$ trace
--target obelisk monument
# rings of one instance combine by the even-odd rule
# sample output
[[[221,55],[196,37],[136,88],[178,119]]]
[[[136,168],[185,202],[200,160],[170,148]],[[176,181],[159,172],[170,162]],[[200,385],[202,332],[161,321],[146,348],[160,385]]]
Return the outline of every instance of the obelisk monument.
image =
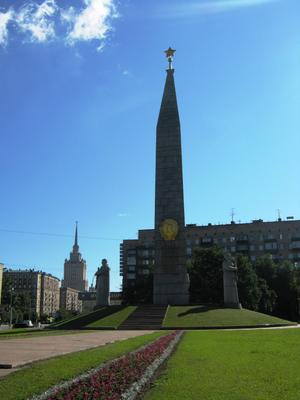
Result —
[[[172,64],[175,51],[170,48],[165,52],[168,60],[168,65],[166,81],[156,129],[156,165],[155,198],[155,254],[153,300],[153,304],[189,304],[189,280],[186,268],[186,248],[184,228],[185,227],[182,166],[181,138],[180,121],[178,111],[174,78],[174,71]]]

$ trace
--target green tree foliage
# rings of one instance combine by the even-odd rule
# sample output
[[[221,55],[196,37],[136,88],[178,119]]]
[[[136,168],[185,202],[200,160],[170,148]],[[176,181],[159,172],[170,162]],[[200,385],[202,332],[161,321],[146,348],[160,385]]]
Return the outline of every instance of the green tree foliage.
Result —
[[[252,264],[246,256],[238,255],[237,259],[238,275],[238,287],[239,299],[244,308],[248,308],[254,310],[258,310],[262,292],[260,291],[258,279],[254,268]]]
[[[143,277],[139,277],[133,286],[125,286],[122,291],[122,302],[125,304],[146,304],[152,303],[153,299],[153,272],[148,275],[144,275]]]
[[[297,266],[287,261],[277,264],[272,260],[271,256],[262,256],[255,264],[256,273],[259,277],[265,280],[272,298],[272,308],[271,312],[276,315],[294,320],[299,318],[299,307],[300,287],[300,271]]]
[[[201,248],[195,249],[192,259],[188,266],[190,281],[190,299],[191,303],[212,303],[219,304],[223,302],[223,275],[222,271],[223,253],[222,249],[216,246],[208,248]]]

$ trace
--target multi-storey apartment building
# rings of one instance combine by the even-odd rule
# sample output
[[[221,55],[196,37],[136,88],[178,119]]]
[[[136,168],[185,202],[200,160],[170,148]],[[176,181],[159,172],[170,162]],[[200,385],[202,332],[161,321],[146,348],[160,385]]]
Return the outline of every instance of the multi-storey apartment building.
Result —
[[[54,315],[59,308],[59,290],[60,280],[50,274],[45,273],[41,271],[35,271],[32,269],[27,270],[5,270],[4,273],[5,278],[8,278],[15,293],[28,293],[30,301],[28,305],[28,312],[35,312],[39,316],[44,314],[49,315]]]
[[[60,287],[60,309],[63,309],[71,311],[81,312],[82,310],[82,302],[79,298],[79,291],[75,289],[66,287],[62,287],[61,289]]]
[[[41,292],[40,315],[49,315],[54,316],[59,309],[60,299],[60,280],[50,274],[42,273],[41,276]]]
[[[265,254],[270,254],[275,261],[290,260],[288,261],[300,263],[300,220],[279,220],[271,222],[265,222],[261,219],[255,220],[250,223],[235,223],[220,225],[214,225],[210,224],[203,226],[199,226],[195,224],[186,225],[185,229],[186,251],[187,257],[191,257],[194,248],[199,247],[208,247],[214,245],[218,245],[233,255],[238,254],[242,254],[246,255],[253,261]],[[124,240],[120,246],[120,275],[123,276],[123,287],[127,285],[134,285],[136,281],[149,274],[154,265],[154,229],[147,229],[138,231],[138,239],[134,240]]]

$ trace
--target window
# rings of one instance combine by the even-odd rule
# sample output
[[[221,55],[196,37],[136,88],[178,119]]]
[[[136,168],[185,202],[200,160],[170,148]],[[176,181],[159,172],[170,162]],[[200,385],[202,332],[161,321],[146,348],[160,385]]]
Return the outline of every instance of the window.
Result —
[[[276,242],[272,242],[268,243],[265,243],[265,250],[277,250],[278,247]]]
[[[148,259],[144,259],[143,261],[142,259],[142,265],[149,265],[150,263]]]
[[[250,245],[250,251],[255,251],[255,246],[254,245]]]
[[[231,246],[231,252],[235,252],[236,251],[236,247],[235,246]]]
[[[148,269],[143,269],[142,273],[145,275],[149,275],[149,273],[150,273]]]
[[[251,261],[256,261],[256,256],[253,255],[250,257]]]
[[[192,250],[189,246],[186,250],[187,255],[191,256],[192,254]]]
[[[127,264],[136,265],[136,257],[134,256],[128,256],[127,259]]]
[[[230,242],[234,242],[235,241],[235,237],[234,236],[230,236]]]
[[[132,265],[130,266],[128,266],[128,271],[135,271],[135,269],[136,267]]]
[[[145,250],[139,250],[138,254],[143,257],[148,257],[149,255],[149,250],[147,249]]]

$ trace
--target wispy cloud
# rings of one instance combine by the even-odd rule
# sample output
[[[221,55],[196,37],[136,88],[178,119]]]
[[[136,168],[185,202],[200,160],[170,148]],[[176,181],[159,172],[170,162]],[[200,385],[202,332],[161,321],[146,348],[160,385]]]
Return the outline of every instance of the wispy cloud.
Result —
[[[275,2],[280,0],[212,0],[210,1],[201,1],[186,3],[174,3],[166,9],[162,12],[161,16],[169,18],[177,18],[191,16],[195,16],[201,14],[213,14],[227,12],[236,10],[242,8],[260,6]]]
[[[13,14],[12,8],[5,13],[1,13],[0,11],[0,45],[5,46],[7,45],[8,35],[8,24],[9,22],[13,17],[14,12]]]
[[[112,24],[112,20],[118,17],[115,0],[81,0],[82,4],[81,7],[72,7],[64,8],[60,5],[58,0],[43,0],[37,1],[29,0],[25,1],[18,9],[11,7],[7,12],[0,12],[0,46],[6,46],[10,35],[10,28],[14,27],[18,31],[24,34],[24,41],[37,42],[47,42],[54,39],[59,40],[68,45],[73,45],[78,42],[91,41],[97,41],[97,51],[102,51],[109,32],[113,29]]]
[[[85,41],[96,40],[103,41],[106,37],[109,31],[112,29],[111,20],[118,16],[113,0],[84,0],[85,7],[81,12],[77,13],[72,6],[63,17],[69,24],[72,24],[72,28],[69,33],[67,39],[72,44],[77,41]],[[98,48],[99,51],[103,49],[101,44]]]
[[[126,213],[118,213],[117,216],[121,218],[125,218],[126,217],[130,215]]]
[[[40,4],[30,2],[24,5],[19,11],[16,15],[15,21],[20,29],[30,35],[29,37],[30,41],[44,42],[49,40],[55,37],[55,23],[53,17],[58,11],[58,7],[55,0],[47,0]]]

